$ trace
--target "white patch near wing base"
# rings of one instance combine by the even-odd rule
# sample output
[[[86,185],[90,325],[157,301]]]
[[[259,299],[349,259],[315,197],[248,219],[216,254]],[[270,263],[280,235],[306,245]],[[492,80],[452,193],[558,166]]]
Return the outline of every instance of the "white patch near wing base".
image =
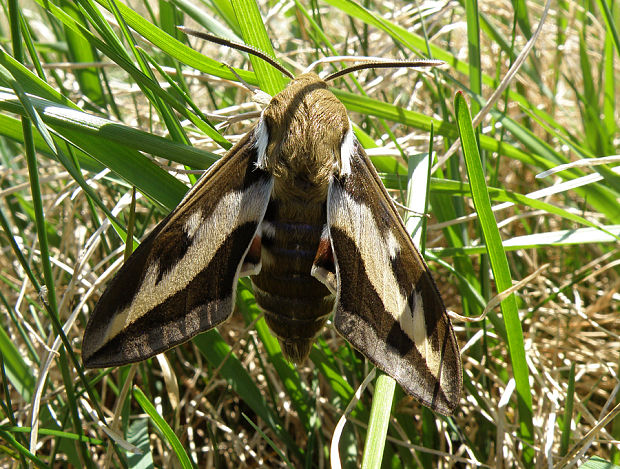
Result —
[[[255,183],[244,191],[230,191],[222,197],[208,219],[204,219],[199,223],[187,221],[185,227],[195,228],[192,243],[183,257],[157,282],[161,265],[153,264],[148,267],[143,281],[131,304],[123,310],[116,313],[105,334],[101,337],[100,344],[106,343],[128,326],[173,295],[182,290],[211,262],[216,251],[236,227],[248,222],[259,221],[264,215],[271,192],[273,181]]]
[[[351,173],[351,160],[355,146],[355,138],[350,121],[349,124],[349,128],[344,138],[341,146],[340,157],[340,163],[339,174],[340,176],[347,175]]]
[[[258,168],[265,169],[266,161],[266,153],[267,147],[269,140],[269,132],[267,127],[265,123],[262,113],[260,119],[254,130],[254,137],[255,141],[253,146],[257,149],[257,160],[256,165]]]
[[[431,372],[436,376],[439,371],[440,364],[438,355],[431,349],[426,332],[423,300],[419,291],[414,291],[414,311],[411,311],[407,298],[400,293],[400,287],[391,265],[402,247],[392,231],[382,232],[377,225],[371,210],[368,206],[357,201],[343,190],[334,187],[334,183],[330,183],[328,198],[328,212],[327,217],[329,228],[337,228],[346,233],[351,237],[360,253],[367,276],[382,300],[385,308],[399,324],[403,331],[411,338],[422,357],[426,360]],[[338,281],[341,286],[340,274],[337,266]],[[407,287],[415,288],[414,284]]]

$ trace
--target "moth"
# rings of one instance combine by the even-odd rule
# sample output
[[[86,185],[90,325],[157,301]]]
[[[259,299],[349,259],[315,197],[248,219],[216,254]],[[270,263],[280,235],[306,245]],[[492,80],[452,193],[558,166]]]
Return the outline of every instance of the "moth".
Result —
[[[441,298],[427,265],[413,244],[396,209],[366,153],[355,137],[344,105],[329,90],[326,81],[358,68],[352,67],[324,79],[311,72],[294,77],[278,63],[256,51],[244,49],[270,62],[293,80],[267,104],[256,126],[202,176],[181,202],[141,243],[103,292],[86,326],[82,346],[83,363],[87,368],[116,366],[143,360],[167,350],[227,320],[233,312],[238,278],[250,275],[256,299],[273,334],[278,338],[284,357],[295,363],[303,363],[330,316],[337,331],[381,370],[395,379],[406,392],[437,412],[450,415],[459,401],[462,384],[461,363],[457,341]],[[414,66],[433,65],[432,61],[413,61]],[[216,42],[212,36],[188,31],[193,34]]]

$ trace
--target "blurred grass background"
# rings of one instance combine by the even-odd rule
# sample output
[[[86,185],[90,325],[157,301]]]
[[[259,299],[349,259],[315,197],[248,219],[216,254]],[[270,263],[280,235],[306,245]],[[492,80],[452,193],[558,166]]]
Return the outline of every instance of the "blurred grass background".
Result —
[[[0,227],[0,373],[0,465],[47,467],[325,467],[337,460],[346,468],[382,461],[382,467],[567,467],[595,456],[620,465],[618,403],[620,350],[619,291],[620,182],[617,80],[620,12],[616,1],[554,1],[545,16],[542,1],[422,1],[417,3],[329,0],[324,2],[176,1],[144,2],[0,0]],[[264,63],[233,50],[186,37],[175,28],[179,23],[271,51],[295,74],[322,56],[363,55],[402,59],[425,57],[444,60],[448,65],[425,73],[404,69],[364,71],[336,80],[333,90],[349,110],[358,135],[394,197],[407,203],[423,194],[424,181],[410,180],[414,156],[434,151],[424,252],[449,310],[476,319],[496,294],[517,283],[516,292],[475,322],[453,321],[462,349],[465,388],[459,408],[451,418],[436,416],[396,388],[386,436],[367,434],[371,401],[384,395],[371,384],[356,403],[352,396],[371,366],[329,326],[319,338],[308,363],[297,368],[284,361],[255,304],[248,278],[239,283],[236,315],[222,327],[158,357],[132,367],[84,372],[80,358],[81,337],[89,314],[106,283],[122,261],[134,186],[137,190],[133,236],[138,240],[177,203],[198,175],[184,170],[205,169],[255,124],[260,108],[224,63],[234,67],[243,80],[273,95],[286,84],[285,78]],[[351,413],[334,443],[335,426],[351,402]],[[338,63],[321,67],[326,73],[345,67]],[[474,129],[470,115],[483,111]]]

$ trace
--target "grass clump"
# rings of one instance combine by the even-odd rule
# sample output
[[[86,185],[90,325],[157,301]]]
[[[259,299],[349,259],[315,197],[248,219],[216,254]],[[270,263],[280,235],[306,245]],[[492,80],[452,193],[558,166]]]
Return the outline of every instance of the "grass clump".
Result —
[[[4,0],[0,56],[0,308],[3,326],[0,330],[0,436],[3,440],[0,465],[166,467],[176,460],[181,467],[287,466],[324,467],[336,458],[346,467],[382,462],[383,467],[567,467],[595,456],[619,465],[618,370],[620,359],[619,285],[620,190],[617,73],[620,44],[615,26],[619,14],[616,3],[560,1],[547,11],[542,2],[364,2],[364,7],[349,1],[258,3],[236,1],[195,5],[181,1],[159,3],[19,2]],[[84,324],[102,290],[122,261],[128,224],[138,240],[179,202],[198,170],[209,167],[255,123],[260,110],[240,80],[273,94],[286,84],[279,72],[238,52],[187,38],[175,28],[179,23],[271,51],[294,74],[322,56],[369,55],[403,60],[423,56],[448,63],[428,74],[401,70],[366,70],[334,81],[334,91],[349,110],[357,132],[391,193],[409,205],[423,183],[409,180],[409,158],[433,148],[425,253],[449,310],[465,317],[477,318],[497,294],[516,284],[515,292],[475,321],[453,321],[462,349],[465,388],[460,406],[451,418],[437,417],[397,389],[378,396],[391,408],[387,428],[368,424],[374,389],[372,383],[356,402],[353,396],[371,366],[329,327],[318,340],[306,365],[294,367],[284,360],[256,305],[247,279],[240,281],[236,313],[229,322],[166,354],[128,368],[84,372],[79,355]],[[133,223],[129,223],[133,187],[137,188]]]

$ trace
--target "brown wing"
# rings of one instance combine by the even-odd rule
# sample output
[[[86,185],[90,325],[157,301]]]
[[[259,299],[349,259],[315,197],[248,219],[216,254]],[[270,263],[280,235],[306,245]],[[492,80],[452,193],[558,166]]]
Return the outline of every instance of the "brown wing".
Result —
[[[83,338],[82,355],[85,367],[104,367],[124,364],[145,359],[190,339],[198,333],[214,327],[229,317],[233,310],[236,286],[245,256],[262,220],[270,197],[273,182],[271,175],[255,167],[257,155],[252,131],[208,171],[188,193],[177,208],[173,211],[149,234],[123,266],[104,292],[90,318]]]
[[[350,173],[334,178],[329,187],[327,223],[336,266],[337,284],[337,303],[334,320],[336,329],[379,368],[396,380],[406,392],[437,412],[450,414],[459,401],[462,384],[460,355],[456,339],[439,293],[428,268],[407,234],[402,221],[368,158],[357,142],[352,152]]]

